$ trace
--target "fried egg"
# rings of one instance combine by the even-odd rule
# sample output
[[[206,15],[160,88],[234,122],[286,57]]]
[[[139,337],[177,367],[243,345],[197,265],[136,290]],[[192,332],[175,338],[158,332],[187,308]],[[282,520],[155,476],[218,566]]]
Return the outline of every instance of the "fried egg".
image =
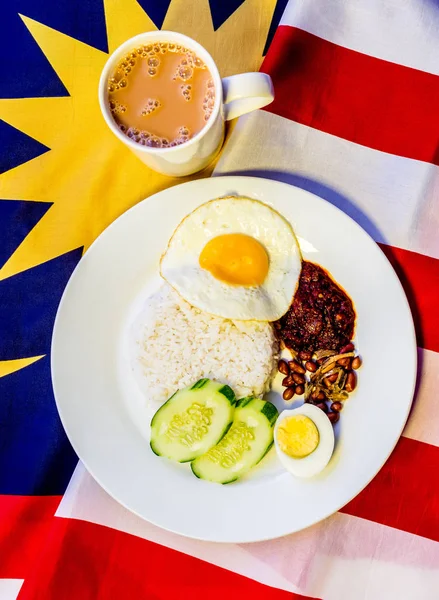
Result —
[[[286,219],[276,211],[260,201],[241,197],[228,197],[210,201],[194,210],[177,227],[161,260],[160,271],[163,278],[191,305],[214,315],[236,320],[276,321],[287,312],[297,287],[301,269],[301,255],[299,246],[292,228]]]
[[[304,404],[296,409],[284,410],[278,417],[274,431],[274,441],[277,454],[283,466],[295,476],[307,478],[315,476],[326,467],[333,453],[335,441],[333,427],[327,415],[319,408],[310,404]]]

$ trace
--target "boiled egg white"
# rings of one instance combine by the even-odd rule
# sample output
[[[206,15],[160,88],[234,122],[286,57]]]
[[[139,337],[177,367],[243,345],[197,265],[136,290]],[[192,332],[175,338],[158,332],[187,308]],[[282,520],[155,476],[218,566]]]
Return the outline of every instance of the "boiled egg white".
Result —
[[[197,208],[182,221],[174,232],[167,249],[161,259],[160,274],[190,305],[214,315],[229,319],[271,321],[277,320],[287,312],[297,287],[301,269],[301,255],[299,246],[290,223],[274,209],[257,200],[241,197],[228,197],[210,201]]]
[[[278,417],[274,431],[274,441],[277,454],[282,464],[289,472],[298,477],[308,478],[317,475],[326,467],[333,453],[335,441],[333,427],[326,414],[319,408],[310,404],[304,404],[296,409],[284,410]]]

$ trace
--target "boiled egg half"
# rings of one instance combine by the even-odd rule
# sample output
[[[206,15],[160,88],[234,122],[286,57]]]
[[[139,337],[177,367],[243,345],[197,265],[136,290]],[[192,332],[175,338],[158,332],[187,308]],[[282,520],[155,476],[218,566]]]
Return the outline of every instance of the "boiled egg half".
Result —
[[[335,441],[333,427],[326,414],[319,408],[310,404],[304,404],[296,409],[284,410],[278,417],[274,431],[274,439],[277,454],[282,464],[289,472],[298,477],[308,478],[317,475],[326,467],[333,453]]]
[[[190,305],[214,315],[230,319],[272,321],[277,320],[287,312],[298,284],[302,263],[300,248],[290,223],[275,210],[260,201],[243,197],[227,197],[210,201],[198,207],[182,221],[174,232],[161,259],[160,274]]]

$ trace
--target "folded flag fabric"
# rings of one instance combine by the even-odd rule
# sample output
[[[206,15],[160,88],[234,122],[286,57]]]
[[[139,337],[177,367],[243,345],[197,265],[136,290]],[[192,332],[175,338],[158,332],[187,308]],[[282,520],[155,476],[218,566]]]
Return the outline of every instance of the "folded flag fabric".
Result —
[[[3,77],[0,86],[0,432],[0,598],[138,598],[166,600],[177,595],[184,598],[317,598],[327,600],[437,600],[439,585],[439,420],[437,407],[439,386],[439,195],[437,189],[439,126],[439,5],[431,0],[227,0],[120,1],[116,0],[50,3],[43,0],[5,7],[0,44]],[[351,215],[379,244],[395,268],[407,294],[416,324],[419,353],[419,379],[414,406],[402,437],[388,462],[364,491],[338,513],[318,525],[281,539],[246,545],[204,543],[168,533],[128,513],[98,486],[77,460],[57,416],[50,379],[50,341],[56,310],[65,285],[83,252],[107,225],[133,204],[176,181],[149,171],[109,133],[98,112],[96,85],[108,52],[135,33],[156,28],[173,29],[191,35],[211,51],[223,75],[260,68],[273,77],[276,99],[268,108],[240,119],[227,142],[213,174],[249,174],[282,180],[313,192]]]

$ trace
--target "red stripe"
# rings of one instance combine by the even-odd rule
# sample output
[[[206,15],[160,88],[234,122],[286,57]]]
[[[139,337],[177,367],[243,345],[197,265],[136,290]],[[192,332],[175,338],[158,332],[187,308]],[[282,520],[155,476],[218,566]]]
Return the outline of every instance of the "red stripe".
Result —
[[[337,45],[302,30],[288,26],[280,26],[277,31],[261,70],[270,74],[274,82],[276,98],[267,110],[292,120],[372,148],[399,155],[439,164],[438,142],[439,138],[439,77],[434,75],[372,57]]]
[[[24,579],[34,566],[42,550],[47,532],[53,520],[53,516],[61,500],[61,496],[48,496],[40,497],[7,495],[9,496],[0,496],[0,578]]]
[[[422,442],[402,437],[392,455],[380,472],[360,495],[343,508],[341,512],[363,518],[396,528],[434,540],[439,541],[439,465],[439,448]]]
[[[46,544],[38,572],[26,579],[19,595],[19,600],[79,600],[113,600],[117,598],[132,598],[138,600],[168,600],[175,598],[198,600],[241,600],[249,598],[253,600],[304,600],[306,597],[266,586],[242,576],[192,557],[128,534],[105,527],[77,520],[55,517],[49,539]]]
[[[382,249],[393,266],[399,277],[407,295],[417,331],[418,345],[423,348],[439,352],[439,260],[417,253],[390,246],[380,245]]]

